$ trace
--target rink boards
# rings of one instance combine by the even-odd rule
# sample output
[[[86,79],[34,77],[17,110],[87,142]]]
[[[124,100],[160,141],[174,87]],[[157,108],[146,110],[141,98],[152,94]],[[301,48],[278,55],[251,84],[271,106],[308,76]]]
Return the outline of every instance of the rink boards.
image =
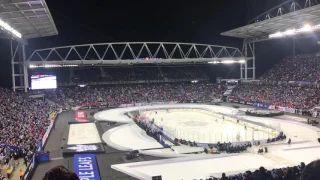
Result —
[[[244,142],[255,140],[265,141],[269,138],[275,138],[279,133],[272,129],[253,124],[249,122],[245,122],[240,119],[235,118],[231,117],[227,114],[226,116],[213,112],[211,112],[205,109],[192,109],[181,108],[169,110],[169,113],[163,110],[147,111],[142,113],[150,119],[154,119],[157,125],[163,127],[165,131],[171,134],[175,137],[179,139],[183,139],[194,142],[201,143],[214,144],[218,142],[218,141],[223,142],[239,143]]]
[[[139,107],[121,108],[103,111],[95,114],[101,121],[110,119],[114,120],[117,119],[122,123],[126,122],[130,124],[134,121],[129,118],[128,114],[133,111],[139,111],[150,110],[159,111],[157,116],[153,111],[151,118],[155,117],[156,122],[159,126],[163,126],[165,131],[175,137],[197,142],[198,143],[205,143],[230,142],[238,143],[256,140],[265,141],[276,136],[278,132],[273,132],[269,129],[255,124],[249,124],[241,121],[237,124],[237,119],[245,118],[253,122],[258,123],[262,122],[268,126],[277,128],[279,130],[281,129],[284,133],[290,135],[296,141],[301,141],[311,139],[315,140],[319,133],[310,127],[298,122],[289,122],[283,119],[269,118],[257,118],[243,115],[237,116],[238,110],[228,107],[210,105],[190,104],[177,104],[173,105],[163,105]],[[145,141],[143,136],[140,135],[144,131],[136,130],[134,126],[119,126],[116,131],[122,131],[127,138],[128,136],[137,138],[137,142],[146,144],[140,146],[154,148],[156,145],[149,140]],[[111,137],[108,141],[112,140],[113,144],[120,144],[125,146],[125,149],[135,149],[141,145],[135,145],[131,147],[131,143],[121,142],[124,141],[120,134],[120,133],[113,132]],[[191,112],[198,113],[192,115],[194,119],[190,119],[188,116],[184,117],[172,117],[167,121],[171,124],[162,124],[161,119],[162,117],[166,120],[165,116],[173,114],[180,111],[188,113]],[[225,119],[232,122],[221,126],[220,123],[215,123],[216,118],[222,123],[222,116],[218,113],[226,114]],[[217,114],[209,114],[212,117],[204,117],[204,114],[208,115],[208,110],[216,113]],[[202,113],[194,112],[203,109],[205,110]],[[165,113],[164,107],[165,109],[169,109],[169,113]],[[247,130],[244,129],[244,123],[246,123]],[[207,121],[207,125],[200,125]],[[127,129],[126,131],[119,130],[122,128]],[[107,135],[103,137],[105,143]],[[176,119],[180,120],[184,121],[179,123]],[[130,131],[130,135],[126,134]],[[114,134],[118,134],[118,138]],[[197,117],[201,115],[201,118]],[[120,119],[126,119],[121,121]],[[237,136],[240,136],[239,140]]]
[[[320,150],[317,140],[319,136],[319,129],[302,123],[298,121],[293,121],[286,117],[280,119],[274,118],[259,118],[244,116],[241,118],[247,118],[252,121],[259,122],[263,122],[270,125],[279,124],[282,130],[295,142],[289,146],[286,142],[279,142],[269,146],[269,153],[266,155],[257,155],[255,151],[244,153],[228,155],[190,155],[182,157],[176,154],[169,149],[162,149],[142,151],[139,153],[147,154],[152,156],[173,157],[175,156],[179,158],[156,161],[152,161],[126,164],[112,165],[112,168],[137,178],[140,179],[151,179],[152,176],[163,175],[163,179],[193,179],[206,178],[212,175],[220,176],[222,172],[229,174],[243,173],[247,170],[254,170],[260,166],[267,168],[273,168],[298,165],[302,161],[307,163],[320,157],[319,153],[315,153]],[[140,148],[157,148],[159,144],[155,144],[156,140],[148,139],[143,135],[144,131],[140,129],[127,115],[128,112],[139,110],[141,108],[197,108],[205,108],[220,112],[226,113],[233,116],[237,116],[237,110],[232,108],[220,106],[220,107],[204,105],[184,104],[182,105],[169,105],[142,107],[121,108],[104,111],[97,113],[100,121],[117,120],[122,123],[127,123],[127,125],[119,126],[106,132],[103,136],[103,140],[109,145],[115,145],[115,148],[133,149]],[[195,125],[199,126],[197,123],[191,122],[190,126]],[[122,137],[131,137],[129,139]],[[203,129],[200,127],[197,129]]]

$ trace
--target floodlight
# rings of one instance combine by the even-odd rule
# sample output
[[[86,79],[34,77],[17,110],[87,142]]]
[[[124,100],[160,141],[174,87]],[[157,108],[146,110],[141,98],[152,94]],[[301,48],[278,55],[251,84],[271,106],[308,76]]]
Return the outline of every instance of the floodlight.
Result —
[[[11,26],[0,19],[0,27],[1,27],[8,31],[15,36],[19,38],[23,37],[22,36],[21,33],[20,33],[11,27]]]
[[[280,38],[288,36],[291,36],[303,33],[316,31],[320,29],[320,24],[313,26],[312,26],[308,24],[307,24],[302,27],[303,28],[297,29],[290,29],[284,32],[279,32],[272,34],[269,35],[270,40],[272,38]]]
[[[269,38],[274,38],[283,37],[283,34],[280,32],[276,32],[278,33],[271,34],[270,33]]]
[[[237,61],[231,60],[224,60],[226,61],[222,61],[221,63],[226,64],[232,64],[236,62]]]
[[[306,24],[301,30],[305,32],[313,30],[312,29],[312,27],[308,24]]]
[[[210,64],[226,64],[241,63],[242,64],[246,62],[246,60],[242,60],[244,59],[240,60],[236,61],[238,60],[231,60],[217,61],[207,62]]]
[[[294,35],[295,34],[295,30],[294,29],[290,29],[286,31],[285,30],[284,35]]]
[[[310,25],[308,24],[307,24],[303,26],[302,31],[311,31],[312,29]]]

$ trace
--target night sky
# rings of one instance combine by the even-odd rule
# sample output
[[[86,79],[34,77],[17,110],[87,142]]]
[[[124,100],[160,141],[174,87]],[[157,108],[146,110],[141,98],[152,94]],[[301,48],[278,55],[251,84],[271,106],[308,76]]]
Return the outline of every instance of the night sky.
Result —
[[[220,35],[222,32],[246,25],[248,21],[265,11],[285,1],[281,0],[264,1],[260,0],[233,0],[223,1],[203,0],[193,1],[189,0],[183,1],[126,1],[120,0],[116,1],[104,0],[46,0],[60,35],[50,37],[40,38],[29,40],[29,44],[27,47],[27,56],[35,49],[69,45],[109,42],[146,42],[150,41],[155,42],[184,42],[234,46],[241,49],[243,40],[239,39],[226,37]],[[276,41],[265,42],[257,44],[257,75],[259,75],[267,70],[284,57],[292,54],[292,40],[278,40]],[[10,45],[8,40],[0,40],[0,62],[1,60],[0,73],[1,77],[0,86],[11,87],[11,73],[9,55],[9,49]],[[311,53],[317,51],[319,48],[316,37],[300,40],[297,44],[297,53]]]

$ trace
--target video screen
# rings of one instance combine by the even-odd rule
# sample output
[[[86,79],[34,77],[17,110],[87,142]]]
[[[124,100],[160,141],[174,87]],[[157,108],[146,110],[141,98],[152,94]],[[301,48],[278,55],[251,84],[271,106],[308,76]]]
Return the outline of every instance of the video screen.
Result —
[[[31,78],[31,88],[32,90],[45,89],[56,89],[57,87],[57,79],[55,75],[32,75]]]

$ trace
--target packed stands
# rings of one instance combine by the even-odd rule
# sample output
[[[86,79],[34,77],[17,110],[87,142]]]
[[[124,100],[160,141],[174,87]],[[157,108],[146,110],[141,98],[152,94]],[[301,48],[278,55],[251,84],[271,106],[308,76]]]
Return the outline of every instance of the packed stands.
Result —
[[[182,101],[189,101],[193,100],[204,101],[204,100],[209,101],[217,98],[221,100],[222,95],[225,91],[225,87],[212,84],[186,84],[184,83],[176,84],[170,83],[172,84],[144,84],[126,85],[110,86],[106,87],[98,86],[99,87],[92,86],[88,86],[83,88],[77,87],[59,88],[55,90],[49,90],[45,91],[45,93],[49,99],[55,100],[59,103],[70,106],[73,106],[87,104],[95,104],[99,102],[105,103],[111,105],[117,105],[131,103],[159,102]]]
[[[317,56],[317,54],[307,54],[303,55],[298,55],[293,58],[292,57],[287,57],[283,59],[280,63],[275,65],[275,67],[270,70],[261,77],[260,79],[266,81],[283,81],[287,82],[290,81],[309,82],[313,82],[311,83],[318,82],[320,79],[320,56]]]
[[[317,179],[317,177],[319,177],[320,168],[319,170],[319,160],[312,162],[306,166],[305,163],[301,162],[299,166],[289,167],[279,168],[268,170],[263,167],[261,167],[258,169],[252,172],[253,171],[246,171],[246,172],[228,176],[224,173],[223,172],[221,178],[213,177],[208,178],[207,180],[296,180],[300,179],[302,180],[313,179]]]
[[[0,88],[0,132],[0,156],[4,157],[8,162],[11,156],[17,156],[13,158],[23,157],[27,156],[30,158],[35,149],[45,133],[50,123],[48,119],[50,113],[56,108],[41,100],[29,98],[26,94],[19,93],[15,93],[8,89]]]
[[[238,100],[253,103],[263,103],[271,105],[287,107],[299,109],[309,109],[317,105],[320,99],[320,90],[314,86],[294,84],[277,84],[255,83],[243,83],[234,88],[231,94],[231,99]]]
[[[266,73],[262,75],[259,82],[243,83],[234,88],[230,97],[233,100],[238,101],[242,101],[250,103],[262,103],[270,105],[299,109],[311,109],[314,107],[319,105],[320,93],[317,83],[320,77],[320,57],[316,54],[306,54],[304,55],[298,55],[293,58],[291,57],[287,57],[273,68]]]

